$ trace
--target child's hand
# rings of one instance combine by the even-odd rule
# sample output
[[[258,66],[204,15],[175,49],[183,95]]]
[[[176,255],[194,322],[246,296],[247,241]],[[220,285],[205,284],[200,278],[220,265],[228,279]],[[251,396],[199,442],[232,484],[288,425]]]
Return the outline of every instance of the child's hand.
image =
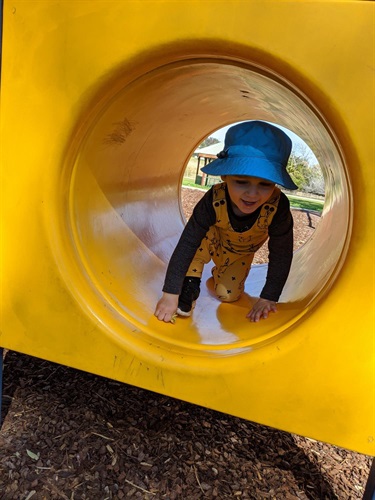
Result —
[[[179,295],[166,293],[163,293],[162,297],[158,302],[155,311],[154,315],[161,321],[167,322],[171,322],[171,321],[177,310],[178,304]]]
[[[267,319],[270,312],[277,312],[276,303],[272,301],[265,299],[260,298],[254,305],[250,312],[247,314],[247,318],[248,318],[253,322],[257,322],[261,319]]]

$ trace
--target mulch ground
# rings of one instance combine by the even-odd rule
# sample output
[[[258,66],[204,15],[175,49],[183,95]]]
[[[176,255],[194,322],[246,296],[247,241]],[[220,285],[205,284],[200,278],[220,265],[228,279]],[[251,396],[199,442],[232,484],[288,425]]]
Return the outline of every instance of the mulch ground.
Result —
[[[362,498],[373,458],[330,445],[273,429],[124,384],[13,352],[7,352],[4,363],[3,424],[0,434],[0,500],[58,500],[101,500],[126,498],[180,500],[241,498],[246,499],[312,499],[317,500]],[[309,219],[304,212],[298,212],[295,221],[297,246],[303,243],[319,221],[317,215]],[[186,192],[184,206],[193,205],[192,193],[188,203]]]

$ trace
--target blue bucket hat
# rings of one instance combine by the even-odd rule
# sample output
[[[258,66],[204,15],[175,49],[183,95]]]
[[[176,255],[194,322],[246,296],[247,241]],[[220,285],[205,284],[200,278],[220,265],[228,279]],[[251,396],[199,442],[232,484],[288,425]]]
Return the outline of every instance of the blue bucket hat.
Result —
[[[218,154],[216,159],[201,169],[204,173],[217,176],[230,175],[258,177],[275,183],[291,190],[298,189],[292,180],[286,169],[292,146],[292,140],[280,129],[264,121],[248,121],[235,125],[228,129],[225,137],[224,150]]]

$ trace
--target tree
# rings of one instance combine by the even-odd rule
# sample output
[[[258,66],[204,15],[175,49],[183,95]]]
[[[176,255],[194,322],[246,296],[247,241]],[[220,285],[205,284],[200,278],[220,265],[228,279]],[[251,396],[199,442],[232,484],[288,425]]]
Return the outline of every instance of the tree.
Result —
[[[306,161],[302,158],[292,153],[288,161],[287,170],[291,177],[294,183],[297,185],[298,189],[303,189],[301,188],[308,183],[309,174],[308,169],[308,165]]]
[[[208,137],[199,145],[199,149],[202,148],[207,147],[211,145],[216,144],[220,142],[217,138],[213,137]]]
[[[316,194],[324,195],[324,178],[320,166],[317,164],[311,164],[312,159],[316,162],[316,158],[310,154],[308,149],[301,146],[297,151],[293,151],[288,162],[287,170],[299,190]]]
[[[318,165],[314,165],[310,167],[311,173],[310,178],[308,183],[302,186],[303,191],[319,195],[325,195],[325,184],[323,175],[321,169]]]

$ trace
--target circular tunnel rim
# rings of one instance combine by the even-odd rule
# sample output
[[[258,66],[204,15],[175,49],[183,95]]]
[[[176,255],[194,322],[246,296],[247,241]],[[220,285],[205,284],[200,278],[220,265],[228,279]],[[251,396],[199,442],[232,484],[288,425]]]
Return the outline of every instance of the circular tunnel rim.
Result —
[[[126,320],[126,322],[133,326],[134,331],[142,332],[143,341],[149,345],[150,341],[159,343],[157,348],[168,346],[174,351],[198,355],[202,355],[202,351],[205,352],[225,353],[227,355],[240,349],[244,352],[276,340],[267,338],[250,345],[248,343],[225,346],[218,346],[204,345],[202,349],[192,349],[190,344],[183,342],[172,342],[170,343],[148,331],[143,324],[136,321],[135,318],[126,318],[122,317],[120,312],[120,321]],[[162,71],[175,65],[184,66],[188,64],[214,64],[221,63],[232,66],[241,67],[242,69],[260,72],[268,77],[275,77],[275,72],[264,68],[260,68],[258,64],[247,63],[226,57],[216,57],[199,57],[173,61],[154,68],[152,74],[155,70]],[[339,258],[326,283],[310,303],[302,315],[277,334],[277,338],[283,335],[295,325],[301,321],[304,316],[310,312],[325,294],[334,282],[345,258],[350,237],[352,216],[351,215],[351,206],[348,206],[349,213],[346,238]],[[315,105],[313,108],[311,102],[301,91],[296,94],[296,87],[290,82],[286,87],[285,83],[287,80],[283,77],[279,76],[276,83],[283,85],[288,91],[292,91],[299,98],[303,97],[303,101],[314,114],[322,125],[323,128],[333,141],[336,146],[339,156],[343,158],[342,152],[332,130],[322,118],[322,114],[318,110]],[[95,307],[89,307],[90,314],[94,314],[100,321],[105,330],[120,343],[124,345],[124,340],[123,336],[118,336],[115,332],[116,328],[112,327],[108,328],[110,322],[104,320],[101,314],[95,311]],[[78,157],[84,141],[90,134],[95,120],[91,120],[86,126],[83,134],[81,134],[76,151],[76,157]],[[347,172],[343,161],[345,180],[345,184],[349,200],[352,196]],[[118,317],[119,312],[108,299],[104,299],[111,307],[107,308],[107,312],[112,309],[111,314]],[[77,251],[77,241],[72,230],[73,222],[69,220],[69,232],[75,245]],[[148,77],[150,72],[146,72],[134,80],[130,82],[130,86],[136,84],[138,80]],[[71,189],[74,182],[76,163],[75,157],[73,165],[71,182],[69,184]],[[94,118],[99,121],[101,114],[105,114],[105,107],[102,100],[101,110]],[[134,339],[129,337],[125,343],[130,347],[134,347]],[[220,123],[216,129],[229,124],[227,123]],[[116,101],[116,95],[111,97],[111,102]],[[206,131],[206,137],[213,131]],[[95,288],[94,296],[98,292],[98,288]],[[179,173],[183,175],[184,167]],[[99,296],[105,297],[99,292]],[[86,281],[87,286],[87,278],[81,282]],[[325,186],[329,188],[329,183]],[[193,149],[197,146],[195,143]]]

